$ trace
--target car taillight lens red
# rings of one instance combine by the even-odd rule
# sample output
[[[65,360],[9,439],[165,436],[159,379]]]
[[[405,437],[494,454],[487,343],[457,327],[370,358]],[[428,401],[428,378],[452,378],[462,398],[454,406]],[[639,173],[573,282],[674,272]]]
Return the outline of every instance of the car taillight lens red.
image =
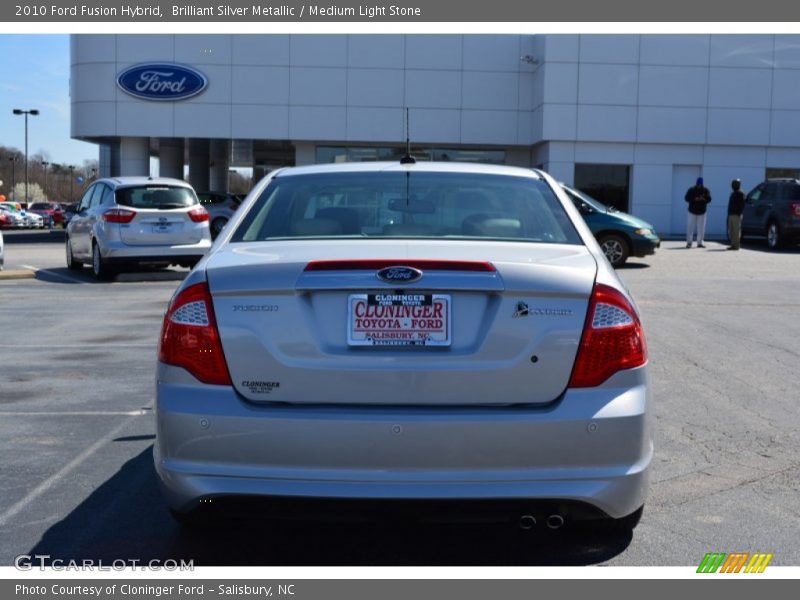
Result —
[[[103,220],[110,223],[130,223],[136,215],[137,212],[123,209],[115,208],[104,212],[102,216]]]
[[[203,222],[209,220],[209,215],[205,208],[201,206],[197,206],[189,211],[187,213],[190,218],[193,222]]]
[[[618,371],[644,365],[647,361],[647,348],[640,321],[635,311],[624,295],[612,287],[602,284],[595,284],[589,306],[582,336],[570,382],[568,387],[593,387],[602,383]]]
[[[794,218],[800,218],[800,202],[792,202],[791,205],[791,213]]]
[[[164,363],[184,368],[203,383],[221,385],[232,385],[216,324],[210,293],[206,283],[199,283],[188,287],[177,295],[170,304],[164,319],[159,346],[159,360]]]

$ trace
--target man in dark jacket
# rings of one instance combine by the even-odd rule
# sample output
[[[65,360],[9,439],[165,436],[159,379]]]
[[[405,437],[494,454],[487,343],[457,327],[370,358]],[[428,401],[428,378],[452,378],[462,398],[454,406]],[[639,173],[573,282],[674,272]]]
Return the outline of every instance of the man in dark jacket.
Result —
[[[729,250],[739,250],[741,239],[741,227],[742,215],[745,203],[745,196],[741,189],[741,179],[734,179],[731,184],[732,192],[729,198],[727,217],[727,230],[730,243]]]
[[[704,241],[704,237],[706,221],[706,213],[707,205],[711,200],[711,196],[709,190],[703,186],[703,177],[698,177],[695,186],[689,188],[685,196],[685,200],[688,204],[687,241],[687,248],[691,248],[695,229],[697,233],[697,244],[698,248],[705,248]]]

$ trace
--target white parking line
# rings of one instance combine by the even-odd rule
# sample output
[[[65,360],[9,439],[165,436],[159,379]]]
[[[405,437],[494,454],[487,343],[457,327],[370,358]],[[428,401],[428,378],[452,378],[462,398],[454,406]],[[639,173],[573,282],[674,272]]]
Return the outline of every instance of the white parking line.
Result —
[[[141,416],[147,414],[152,414],[151,410],[142,409],[131,411],[0,411],[0,416],[6,417],[21,416],[111,416]]]
[[[111,343],[98,342],[90,344],[2,344],[2,349],[10,348],[19,349],[51,349],[55,350],[62,349],[94,349],[99,346],[103,348],[156,348],[156,343],[122,343],[115,344]]]
[[[51,276],[65,280],[74,283],[84,284],[87,281],[82,280],[58,273],[56,273],[48,269],[41,269],[33,266],[27,265],[21,265],[25,268],[33,271],[37,273],[39,272],[46,273]]]
[[[0,514],[0,527],[5,526],[11,518],[15,516],[35,500],[60,482],[71,472],[78,467],[99,450],[114,439],[130,422],[135,416],[129,416],[117,426],[77,456],[57,472],[46,479],[33,489],[27,495]],[[137,411],[136,416],[140,415]]]

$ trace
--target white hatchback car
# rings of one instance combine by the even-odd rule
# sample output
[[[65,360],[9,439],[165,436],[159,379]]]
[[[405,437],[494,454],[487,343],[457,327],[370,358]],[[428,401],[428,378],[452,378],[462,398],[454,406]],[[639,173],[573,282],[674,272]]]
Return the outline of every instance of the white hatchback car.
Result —
[[[553,179],[541,171],[473,164],[408,162],[347,164],[284,169],[273,172],[252,191],[212,249],[178,288],[165,315],[160,342],[157,377],[155,465],[172,512],[184,523],[233,497],[375,499],[408,501],[505,500],[520,505],[513,519],[523,527],[559,527],[570,520],[605,519],[630,530],[642,515],[653,449],[646,345],[637,309],[575,207]]]
[[[66,229],[66,262],[69,269],[77,270],[88,262],[96,279],[108,279],[121,267],[131,265],[145,265],[166,266],[173,264],[190,267],[195,265],[211,246],[207,211],[200,205],[193,189],[188,183],[175,179],[147,177],[118,177],[98,180],[86,190]]]

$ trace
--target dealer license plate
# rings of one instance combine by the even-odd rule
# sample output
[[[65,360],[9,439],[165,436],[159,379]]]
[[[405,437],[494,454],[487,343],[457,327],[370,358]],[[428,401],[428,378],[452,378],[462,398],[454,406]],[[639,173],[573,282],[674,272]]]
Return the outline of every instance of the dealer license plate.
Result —
[[[348,299],[348,345],[353,346],[447,346],[451,345],[450,308],[450,295],[440,294],[398,293],[388,292],[361,294],[351,294]]]

